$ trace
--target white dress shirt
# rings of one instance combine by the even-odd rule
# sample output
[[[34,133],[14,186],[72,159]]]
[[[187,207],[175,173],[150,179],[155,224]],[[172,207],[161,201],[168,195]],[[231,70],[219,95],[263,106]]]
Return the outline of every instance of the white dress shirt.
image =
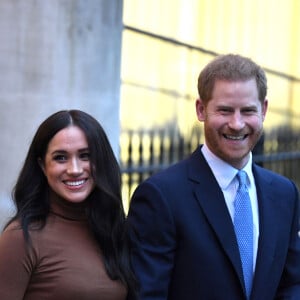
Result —
[[[223,193],[228,210],[233,222],[234,210],[234,201],[238,186],[238,181],[236,175],[239,170],[233,167],[224,161],[219,158],[209,150],[209,148],[204,144],[201,150],[217,181]],[[259,224],[257,196],[256,188],[254,179],[252,171],[252,155],[250,152],[250,158],[243,170],[247,173],[248,177],[248,185],[247,185],[249,193],[252,208],[253,220],[253,268],[255,269],[256,260],[257,254],[259,231]]]

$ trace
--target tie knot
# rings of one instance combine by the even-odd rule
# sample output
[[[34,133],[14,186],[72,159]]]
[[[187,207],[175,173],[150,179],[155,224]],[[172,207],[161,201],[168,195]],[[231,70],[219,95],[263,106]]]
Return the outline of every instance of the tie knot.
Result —
[[[236,174],[238,175],[236,175],[239,182],[239,186],[247,186],[247,173],[245,171],[241,170]]]

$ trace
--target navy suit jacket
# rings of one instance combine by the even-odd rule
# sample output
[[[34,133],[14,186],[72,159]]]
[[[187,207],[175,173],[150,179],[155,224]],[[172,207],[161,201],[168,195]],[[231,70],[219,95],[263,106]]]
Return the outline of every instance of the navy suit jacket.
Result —
[[[149,178],[138,187],[133,195],[128,216],[128,223],[131,230],[132,252],[132,264],[140,285],[139,299],[206,300],[237,300],[246,299],[238,247],[232,222],[221,190],[199,148],[187,159]],[[253,170],[258,196],[259,220],[260,230],[256,267],[253,284],[251,300],[300,299],[300,242],[298,234],[299,226],[299,198],[297,189],[293,182],[286,178],[253,164]]]

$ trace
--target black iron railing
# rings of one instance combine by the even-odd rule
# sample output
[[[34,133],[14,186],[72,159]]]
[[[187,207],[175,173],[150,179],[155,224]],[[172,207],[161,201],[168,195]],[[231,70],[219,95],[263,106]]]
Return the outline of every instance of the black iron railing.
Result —
[[[195,127],[190,136],[185,138],[175,131],[164,129],[144,131],[140,130],[138,131],[122,131],[123,139],[128,141],[124,145],[125,149],[121,151],[127,154],[121,157],[121,165],[123,185],[123,196],[128,202],[137,185],[155,172],[159,171],[183,159],[192,153],[202,141],[203,134],[201,128]],[[290,178],[300,187],[300,132],[295,131],[286,127],[284,128],[276,128],[270,131],[266,131],[264,135],[253,152],[254,161],[266,168],[267,168]]]

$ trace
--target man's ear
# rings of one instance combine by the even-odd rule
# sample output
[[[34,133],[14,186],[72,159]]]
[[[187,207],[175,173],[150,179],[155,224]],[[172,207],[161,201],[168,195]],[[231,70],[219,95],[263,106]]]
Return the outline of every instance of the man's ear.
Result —
[[[199,121],[204,121],[205,119],[205,108],[203,102],[201,98],[198,98],[196,101],[196,111],[197,117]]]
[[[269,100],[265,99],[262,105],[262,113],[263,120],[264,122],[265,118],[268,108],[268,101]]]

